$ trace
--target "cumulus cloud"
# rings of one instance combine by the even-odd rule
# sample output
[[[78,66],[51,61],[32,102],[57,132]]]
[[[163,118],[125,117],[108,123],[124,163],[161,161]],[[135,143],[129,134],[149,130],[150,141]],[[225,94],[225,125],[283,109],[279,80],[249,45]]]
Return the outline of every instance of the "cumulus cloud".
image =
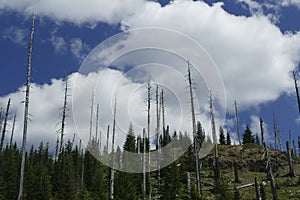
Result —
[[[300,9],[300,1],[298,0],[281,0],[282,7],[283,6],[295,6]]]
[[[291,91],[292,87],[292,83],[289,72],[297,66],[299,61],[299,54],[300,32],[294,35],[289,33],[283,34],[278,27],[271,22],[268,17],[261,15],[257,15],[249,17],[231,15],[222,8],[223,3],[218,3],[210,6],[203,2],[175,1],[164,7],[160,7],[157,3],[149,3],[139,12],[123,21],[123,28],[137,28],[153,26],[174,29],[184,33],[193,38],[205,48],[217,65],[223,78],[227,94],[227,108],[232,111],[232,102],[236,99],[240,105],[241,109],[244,110],[252,106],[256,106],[264,102],[276,100],[282,93]]]
[[[67,49],[67,44],[63,37],[58,36],[54,36],[54,34],[50,39],[50,41],[53,47],[55,52],[60,53],[65,53]]]
[[[108,0],[89,0],[88,2],[84,0],[66,0],[62,1],[58,0],[24,0],[21,2],[17,0],[2,0],[0,3],[0,10],[16,11],[25,15],[29,15],[33,12],[37,15],[42,16],[49,17],[55,20],[60,21],[64,21],[71,22],[76,24],[100,22],[105,22],[111,24],[115,24],[121,21],[124,17],[129,16],[145,4],[145,0],[116,0],[112,1]]]
[[[2,36],[4,39],[8,39],[12,41],[14,43],[20,45],[25,45],[26,43],[25,38],[27,35],[27,31],[25,29],[19,28],[15,26],[10,26],[3,31]]]
[[[83,42],[80,38],[73,38],[72,40],[71,38],[70,45],[70,50],[74,57],[80,60],[81,61],[86,55],[89,50],[89,48],[87,44]]]

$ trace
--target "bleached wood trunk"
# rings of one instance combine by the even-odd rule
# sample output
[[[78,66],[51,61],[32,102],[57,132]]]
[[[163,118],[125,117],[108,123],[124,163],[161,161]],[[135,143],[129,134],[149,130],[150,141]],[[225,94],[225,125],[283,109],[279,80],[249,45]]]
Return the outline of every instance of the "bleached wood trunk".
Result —
[[[150,116],[151,102],[151,81],[149,80],[147,88],[147,132],[149,143],[148,161],[148,170],[149,186],[149,200],[151,200],[151,193],[152,191],[150,179],[151,177],[150,169],[151,160],[150,153],[151,147],[150,130],[150,124],[151,120]]]
[[[159,191],[160,185],[160,147],[161,149],[160,144],[160,113],[161,115],[160,110],[161,110],[159,106],[160,105],[159,100],[159,96],[158,85],[156,88],[156,120],[156,139],[157,147],[156,145],[157,157],[157,188]]]
[[[109,139],[109,135],[110,125],[108,125],[107,128],[107,133],[106,142],[106,146],[104,150],[105,152],[103,153],[108,154],[108,147]]]
[[[92,133],[93,119],[93,115],[94,101],[94,92],[92,95],[91,102],[91,106],[90,121],[90,127],[89,138],[89,142],[91,142],[92,137]]]
[[[163,130],[163,134],[165,131],[165,109],[164,100],[165,102],[164,97],[164,91],[162,88],[161,93],[161,102],[162,116],[162,120]]]
[[[34,19],[35,17],[33,13],[32,16],[32,23],[30,37],[29,50],[27,62],[27,76],[26,87],[25,102],[24,121],[23,131],[22,148],[21,165],[20,170],[20,174],[19,189],[18,200],[22,200],[23,192],[24,173],[25,163],[26,146],[27,138],[27,126],[29,110],[30,87],[31,75],[31,63],[33,46],[33,42],[34,24]]]
[[[299,115],[300,113],[300,103],[299,92],[297,82],[296,76],[296,72],[294,71],[293,71],[293,76],[294,82],[296,93],[297,99],[298,107]]]
[[[146,163],[145,165],[146,157],[146,136],[145,129],[143,129],[143,155],[142,160],[143,164],[142,162],[143,170],[143,200],[147,199],[146,198]]]
[[[277,131],[278,133],[277,128],[277,124],[274,112],[273,113],[273,118],[274,132],[274,146],[275,144],[274,149],[277,150],[278,150],[277,139]]]
[[[237,130],[238,138],[239,145],[241,145],[240,134],[239,121],[238,112],[237,103],[238,102],[234,101],[235,109],[236,123]]]
[[[269,152],[266,143],[264,139],[264,132],[263,121],[261,117],[260,120],[260,124],[262,139],[264,150],[264,156],[266,164],[266,172],[268,177],[270,181],[272,191],[273,199],[274,200],[278,200],[277,189],[276,191],[275,181],[272,173],[271,162],[269,156]]]
[[[98,139],[98,131],[99,117],[99,104],[97,104],[96,111],[96,123],[95,121],[96,125],[95,136],[96,142]]]
[[[16,117],[16,113],[14,116],[12,129],[11,134],[10,142],[10,146],[12,146],[14,133],[15,127]]]
[[[286,144],[287,152],[287,156],[289,167],[289,176],[291,177],[295,177],[295,176],[292,160],[290,146],[289,142],[287,140]]]
[[[66,118],[67,104],[68,88],[68,79],[66,79],[65,84],[64,100],[63,109],[62,118],[61,131],[60,146],[59,152],[60,154],[63,150],[63,146],[64,140],[63,141],[64,135],[65,122]]]
[[[199,166],[199,159],[198,152],[197,137],[196,130],[197,130],[196,126],[195,113],[194,101],[193,90],[193,85],[191,73],[190,63],[188,61],[188,75],[189,89],[191,105],[192,124],[193,137],[193,141],[194,151],[196,163],[196,182],[198,193],[200,196],[201,194],[201,184]]]
[[[2,131],[1,142],[0,146],[0,150],[1,152],[3,147],[4,141],[6,130],[7,122],[9,113],[10,103],[11,99],[9,98],[7,105],[5,117]]]
[[[189,197],[191,194],[191,181],[190,178],[191,180],[190,173],[191,172],[187,172],[187,189]]]
[[[256,200],[260,200],[259,192],[259,188],[257,180],[257,177],[254,178],[254,183],[256,195]]]
[[[109,193],[110,199],[114,199],[114,164],[115,160],[114,155],[115,154],[114,149],[115,136],[116,124],[116,111],[117,103],[117,99],[115,99],[114,110],[113,128],[112,141],[112,153],[111,153],[112,155],[111,162],[110,183],[110,191]]]
[[[215,180],[216,184],[218,184],[220,176],[219,164],[218,157],[217,141],[216,134],[215,122],[214,117],[213,101],[212,92],[210,95],[210,109],[211,117],[212,131],[214,147],[215,164]]]

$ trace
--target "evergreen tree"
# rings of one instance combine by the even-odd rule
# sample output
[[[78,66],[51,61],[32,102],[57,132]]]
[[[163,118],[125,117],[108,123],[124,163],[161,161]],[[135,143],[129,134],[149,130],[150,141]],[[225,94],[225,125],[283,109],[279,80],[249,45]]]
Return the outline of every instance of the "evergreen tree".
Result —
[[[226,140],[226,145],[231,145],[231,138],[228,130],[227,129]]]
[[[243,140],[243,144],[254,143],[254,137],[251,130],[250,131],[248,124],[245,131],[244,130]]]
[[[255,144],[260,145],[260,141],[257,133],[256,132],[255,140]]]
[[[240,193],[236,187],[234,187],[234,200],[240,200],[241,199],[240,194]]]
[[[221,145],[225,145],[226,144],[224,131],[222,127],[220,125],[219,132],[219,142]]]

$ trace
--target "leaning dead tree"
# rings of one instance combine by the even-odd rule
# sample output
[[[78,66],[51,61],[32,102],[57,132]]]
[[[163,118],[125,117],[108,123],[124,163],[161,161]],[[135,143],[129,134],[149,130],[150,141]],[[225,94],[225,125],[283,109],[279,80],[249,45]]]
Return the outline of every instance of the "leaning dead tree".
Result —
[[[68,79],[66,79],[65,83],[64,98],[63,110],[62,117],[61,128],[60,145],[59,152],[60,154],[63,150],[64,135],[65,123],[66,118],[67,106],[68,89]]]
[[[258,182],[257,181],[257,177],[254,178],[254,183],[256,195],[256,200],[260,200],[259,189]]]
[[[4,142],[5,135],[6,131],[7,122],[9,113],[10,103],[11,99],[9,98],[7,105],[5,116],[4,122],[3,126],[1,139],[0,150],[2,150]]]
[[[219,164],[218,157],[217,141],[216,134],[215,122],[214,117],[213,101],[212,92],[210,95],[210,108],[211,120],[212,128],[212,132],[214,147],[215,164],[214,169],[215,174],[215,178],[216,184],[218,184],[220,176]]]
[[[111,160],[110,177],[110,185],[109,189],[110,187],[109,194],[109,199],[114,199],[114,164],[115,160],[114,155],[115,154],[114,149],[115,136],[116,126],[116,112],[117,102],[117,98],[115,98],[114,109],[113,126],[112,141],[112,145]]]
[[[25,102],[24,121],[23,131],[22,150],[21,162],[20,173],[19,189],[18,200],[22,200],[23,190],[24,173],[25,163],[26,146],[27,132],[27,126],[29,110],[29,103],[30,91],[31,71],[31,65],[33,41],[34,25],[34,19],[35,17],[33,13],[32,15],[32,25],[30,35],[29,52],[27,58],[27,79],[26,83]]]
[[[276,191],[275,181],[272,172],[271,163],[269,155],[269,153],[264,137],[264,132],[263,121],[261,117],[260,120],[260,124],[262,139],[262,143],[264,148],[264,152],[263,156],[266,163],[266,172],[269,179],[272,191],[273,199],[274,200],[278,200],[277,189]]]
[[[192,123],[193,141],[194,151],[196,163],[196,182],[198,193],[200,196],[201,194],[201,185],[200,178],[199,163],[198,146],[196,130],[197,130],[196,126],[195,113],[194,101],[193,88],[193,84],[191,74],[191,67],[189,61],[188,64],[188,77],[189,87],[190,99],[191,107]]]
[[[240,134],[239,121],[238,112],[237,103],[238,102],[234,101],[235,111],[236,121],[236,125],[237,129],[238,139],[239,145],[241,145]]]
[[[16,117],[16,113],[14,116],[12,128],[10,140],[10,146],[12,146],[14,133],[15,127]]]
[[[300,113],[300,102],[299,91],[297,83],[296,74],[296,72],[294,71],[292,72],[293,74],[294,83],[295,87],[297,99],[298,107],[299,115]]]
[[[274,132],[274,149],[277,150],[278,150],[277,141],[277,134],[278,136],[277,132],[278,134],[277,122],[276,121],[274,111],[273,113],[273,118]]]

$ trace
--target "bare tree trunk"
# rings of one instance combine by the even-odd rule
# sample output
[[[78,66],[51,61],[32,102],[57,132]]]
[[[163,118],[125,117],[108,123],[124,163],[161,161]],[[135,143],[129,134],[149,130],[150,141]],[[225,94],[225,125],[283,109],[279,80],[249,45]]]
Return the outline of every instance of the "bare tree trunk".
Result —
[[[300,156],[300,136],[298,136],[298,151],[299,149],[298,154],[299,152],[299,158]]]
[[[283,151],[282,143],[280,131],[277,129],[278,130],[277,137],[278,135],[279,145],[280,151]]]
[[[97,104],[96,111],[96,127],[95,134],[96,140],[97,142],[98,134],[98,130],[99,116],[99,104]]]
[[[3,147],[5,135],[7,123],[9,113],[10,103],[11,99],[9,99],[7,105],[5,117],[2,131],[1,142],[0,146],[0,150],[1,152]]]
[[[233,164],[234,168],[234,173],[235,181],[236,183],[240,183],[238,172],[238,166],[236,161],[235,160]]]
[[[290,145],[288,141],[286,142],[287,154],[287,155],[289,167],[289,176],[291,177],[295,177],[294,169],[293,167],[291,154]]]
[[[94,92],[92,95],[91,106],[90,121],[90,131],[89,140],[91,143],[92,136],[92,132],[93,118],[93,114],[94,100]]]
[[[297,97],[298,109],[300,115],[300,103],[299,92],[297,82],[296,76],[296,72],[294,70],[293,72],[293,76],[295,88]]]
[[[114,164],[115,160],[114,155],[115,154],[114,151],[115,132],[116,128],[116,110],[117,104],[117,100],[115,97],[114,112],[113,127],[112,144],[112,152],[111,165],[111,169],[110,186],[110,199],[114,199]]]
[[[146,163],[145,165],[146,157],[146,138],[145,129],[143,129],[143,160],[142,158],[143,162],[143,200],[147,199],[146,198],[146,167],[145,169],[146,165],[145,167]]]
[[[238,102],[234,101],[235,109],[236,123],[237,130],[238,138],[239,145],[241,145],[240,135],[239,120],[238,114],[237,103]]]
[[[150,153],[151,147],[150,130],[150,117],[151,101],[151,85],[150,78],[148,83],[147,90],[147,132],[149,143],[148,161],[148,170],[149,186],[149,200],[151,200],[151,194],[152,190],[150,180],[151,177],[150,168],[151,170],[150,166],[151,160]]]
[[[65,122],[66,118],[67,104],[68,88],[68,79],[66,79],[65,86],[64,102],[63,109],[62,117],[61,132],[60,144],[60,148],[59,152],[60,154],[63,150],[63,141],[64,143],[63,139],[64,135]]]
[[[15,113],[14,117],[12,129],[11,134],[10,142],[10,146],[12,146],[14,133],[15,127],[16,118],[16,114]]]
[[[191,71],[190,64],[188,61],[188,75],[189,89],[191,105],[192,123],[193,139],[194,151],[196,163],[196,180],[197,188],[199,196],[201,195],[201,187],[199,165],[198,147],[196,129],[195,111],[194,104],[193,87],[192,77],[191,76]]]
[[[254,180],[255,189],[256,195],[256,200],[260,200],[259,193],[259,188],[257,180],[257,177],[255,177]]]
[[[219,164],[218,160],[218,156],[217,141],[216,134],[215,123],[214,116],[213,101],[212,92],[210,95],[210,109],[211,115],[212,131],[214,147],[215,161],[215,178],[216,184],[218,184],[220,176]]]
[[[108,125],[107,128],[107,134],[106,143],[106,147],[104,149],[104,154],[108,154],[108,149],[109,137],[109,133],[110,125]]]
[[[27,134],[27,127],[29,108],[29,99],[30,91],[31,71],[31,65],[33,40],[34,26],[34,19],[35,17],[33,13],[32,15],[32,24],[30,36],[30,40],[27,66],[27,76],[26,89],[25,102],[24,121],[23,133],[22,148],[21,164],[20,171],[20,175],[18,200],[22,200],[23,192],[24,171],[25,165],[26,144]]]
[[[190,173],[191,172],[187,172],[187,189],[189,197],[191,194],[191,181],[190,178],[191,180]]]
[[[55,160],[59,159],[58,158],[59,146],[59,136],[57,136],[56,148],[55,153]]]
[[[165,112],[164,97],[164,92],[162,88],[161,93],[161,102],[162,116],[163,131],[164,134],[165,130]]]
[[[274,112],[273,113],[273,118],[274,132],[274,146],[275,144],[274,149],[277,150],[278,150],[277,141],[277,131],[278,133],[277,128],[277,124]]]
[[[264,156],[266,164],[266,172],[268,177],[270,181],[272,191],[273,199],[274,200],[278,200],[278,197],[276,188],[275,183],[272,172],[271,163],[269,156],[268,148],[267,147],[266,143],[264,139],[264,134],[263,121],[261,117],[260,120],[260,125],[262,138],[262,142],[264,149]]]
[[[160,144],[160,111],[161,109],[159,107],[159,98],[158,85],[156,88],[156,120],[156,139],[157,147],[156,145],[157,157],[157,187],[158,191],[160,187],[160,147],[161,149]]]

